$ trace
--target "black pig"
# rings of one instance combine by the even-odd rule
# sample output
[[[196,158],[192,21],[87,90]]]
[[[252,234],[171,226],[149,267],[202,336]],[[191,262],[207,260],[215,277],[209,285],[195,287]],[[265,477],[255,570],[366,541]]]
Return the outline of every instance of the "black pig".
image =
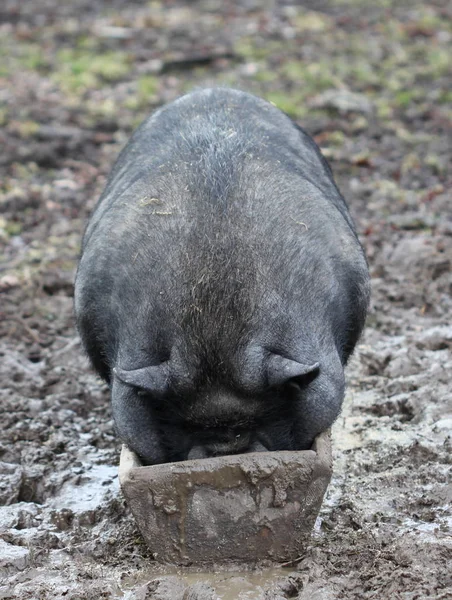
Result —
[[[105,190],[86,229],[76,281],[75,302],[77,322],[83,343],[95,369],[111,386],[113,413],[119,436],[148,464],[239,452],[309,448],[315,436],[330,426],[339,414],[344,394],[344,367],[363,328],[369,300],[369,279],[366,261],[346,205],[333,180],[331,170],[312,139],[276,107],[247,93],[220,88],[195,91],[158,110],[139,127],[117,160]]]

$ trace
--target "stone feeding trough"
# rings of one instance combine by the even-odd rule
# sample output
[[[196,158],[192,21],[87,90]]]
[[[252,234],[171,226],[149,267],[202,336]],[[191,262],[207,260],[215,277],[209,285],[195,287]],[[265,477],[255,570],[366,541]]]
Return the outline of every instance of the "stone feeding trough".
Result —
[[[177,565],[192,565],[225,564],[237,561],[249,563],[288,562],[300,556],[310,536],[332,473],[330,432],[324,432],[317,437],[311,450],[247,453],[148,466],[141,466],[137,456],[124,445],[121,454],[119,474],[120,484],[138,525],[156,560]]]

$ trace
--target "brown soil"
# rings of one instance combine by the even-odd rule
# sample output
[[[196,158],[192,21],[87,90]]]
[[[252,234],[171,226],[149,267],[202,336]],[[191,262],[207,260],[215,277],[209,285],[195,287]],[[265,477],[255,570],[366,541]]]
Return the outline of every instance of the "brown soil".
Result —
[[[450,66],[451,18],[449,2],[339,0],[312,2],[159,2],[4,0],[0,8],[0,246],[0,419],[0,598],[37,599],[268,599],[443,599],[451,597],[451,491],[450,480],[452,408],[452,212],[450,206]],[[348,370],[349,386],[344,410],[333,431],[335,463],[333,478],[307,552],[290,568],[250,572],[203,573],[163,569],[154,564],[119,491],[117,473],[120,444],[114,432],[106,388],[89,368],[74,328],[72,301],[74,272],[83,228],[115,157],[134,127],[149,111],[192,87],[216,83],[231,84],[267,97],[287,111],[314,136],[329,159],[354,216],[369,259],[373,282],[373,300],[368,326]]]

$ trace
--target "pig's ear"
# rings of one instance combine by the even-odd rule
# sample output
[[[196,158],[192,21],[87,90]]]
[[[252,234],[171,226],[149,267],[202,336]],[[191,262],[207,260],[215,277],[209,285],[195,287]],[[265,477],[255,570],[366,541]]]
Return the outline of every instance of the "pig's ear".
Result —
[[[113,370],[114,375],[122,382],[148,392],[158,394],[162,394],[166,392],[168,388],[169,367],[167,362],[160,365],[146,367],[134,370],[126,370],[116,367]]]
[[[270,386],[275,386],[282,385],[293,379],[300,377],[304,377],[309,375],[314,376],[319,369],[319,363],[317,362],[311,364],[301,363],[272,353],[268,361],[268,382]]]

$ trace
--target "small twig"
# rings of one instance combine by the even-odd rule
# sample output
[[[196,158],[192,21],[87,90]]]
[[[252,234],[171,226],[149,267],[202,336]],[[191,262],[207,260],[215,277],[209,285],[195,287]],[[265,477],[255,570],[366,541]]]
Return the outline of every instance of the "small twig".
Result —
[[[303,560],[304,556],[300,556],[296,558],[291,560],[284,563],[280,563],[277,568],[281,568],[294,565],[298,563],[302,560]]]
[[[67,343],[67,344],[58,350],[54,352],[53,353],[52,358],[54,358],[61,355],[75,347],[79,345],[80,345],[80,340],[79,338],[75,338],[71,340]]]
[[[197,66],[209,64],[216,60],[223,59],[232,59],[236,58],[236,54],[232,50],[224,49],[226,50],[214,52],[211,54],[203,53],[205,54],[194,54],[190,56],[177,56],[172,59],[168,59],[164,61],[161,67],[161,73],[166,73],[178,70],[191,69]]]

